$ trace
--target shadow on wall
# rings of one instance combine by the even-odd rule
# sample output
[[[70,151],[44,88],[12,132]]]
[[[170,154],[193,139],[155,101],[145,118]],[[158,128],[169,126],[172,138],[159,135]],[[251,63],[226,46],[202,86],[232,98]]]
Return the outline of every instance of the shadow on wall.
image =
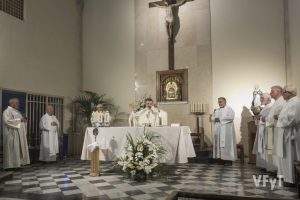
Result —
[[[253,116],[250,110],[245,106],[243,106],[243,109],[241,115],[241,122],[240,126],[241,138],[241,144],[243,145],[244,149],[244,154],[245,158],[250,158],[248,157],[252,155],[249,155],[250,150],[249,147],[250,146],[252,145],[249,145],[250,132],[249,131],[249,123],[253,121]],[[252,149],[251,150],[252,152]]]

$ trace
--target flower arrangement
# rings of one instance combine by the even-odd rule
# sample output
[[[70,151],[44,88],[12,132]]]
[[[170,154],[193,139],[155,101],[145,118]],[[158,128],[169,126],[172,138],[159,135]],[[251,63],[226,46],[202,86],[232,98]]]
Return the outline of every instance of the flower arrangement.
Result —
[[[130,133],[127,136],[127,142],[124,151],[123,155],[119,158],[118,165],[122,167],[122,170],[128,174],[132,179],[139,181],[143,181],[147,179],[149,175],[152,175],[164,157],[165,153],[165,149],[163,147],[159,142],[160,137],[153,133],[149,132],[144,132],[144,135],[133,138]]]
[[[147,98],[151,98],[151,96],[149,95],[145,95],[143,96],[139,99],[135,100],[136,101],[132,104],[130,106],[134,112],[137,112],[145,108],[146,106],[146,100]]]

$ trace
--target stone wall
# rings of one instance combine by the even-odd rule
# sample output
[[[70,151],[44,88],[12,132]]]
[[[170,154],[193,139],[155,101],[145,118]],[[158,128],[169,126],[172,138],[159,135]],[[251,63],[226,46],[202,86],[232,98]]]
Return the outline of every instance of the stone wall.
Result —
[[[198,1],[189,2],[182,6],[179,11],[180,23],[181,27],[177,36],[175,46],[175,69],[179,69],[188,68],[188,87],[189,101],[195,101],[209,104],[211,107],[212,91],[211,49],[210,24],[210,5],[209,0],[196,0]],[[146,94],[156,99],[156,71],[168,70],[168,42],[165,24],[165,10],[161,8],[149,8],[148,4],[150,0],[135,0],[135,93],[136,99]],[[169,118],[169,123],[174,123],[179,122],[183,125],[188,125],[195,131],[196,120],[194,115],[190,114],[189,109],[189,102],[177,104],[161,104],[160,107],[164,110],[168,112]],[[204,125],[205,123],[205,132],[209,134],[211,129],[208,120],[208,116],[205,116]]]

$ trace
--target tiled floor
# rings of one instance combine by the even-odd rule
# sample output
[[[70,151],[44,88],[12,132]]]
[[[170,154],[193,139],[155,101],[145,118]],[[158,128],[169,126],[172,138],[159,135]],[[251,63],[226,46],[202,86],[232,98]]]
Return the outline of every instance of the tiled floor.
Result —
[[[42,200],[63,199],[67,200],[74,199],[84,199],[91,200],[98,199],[102,200],[111,199],[134,199],[138,200],[149,199],[165,199],[167,195],[173,191],[180,190],[196,192],[220,194],[226,194],[242,196],[254,196],[275,198],[284,199],[282,198],[297,199],[296,188],[277,188],[272,192],[269,187],[266,188],[262,187],[256,188],[252,176],[261,174],[251,166],[241,166],[239,163],[232,166],[225,166],[206,164],[194,164],[174,165],[164,166],[162,174],[144,183],[135,182],[127,179],[118,170],[114,169],[112,163],[101,164],[103,173],[100,177],[89,177],[89,163],[84,161],[74,160],[45,165],[40,164],[22,169],[14,173],[12,179],[0,184],[0,200],[8,199],[9,198]]]

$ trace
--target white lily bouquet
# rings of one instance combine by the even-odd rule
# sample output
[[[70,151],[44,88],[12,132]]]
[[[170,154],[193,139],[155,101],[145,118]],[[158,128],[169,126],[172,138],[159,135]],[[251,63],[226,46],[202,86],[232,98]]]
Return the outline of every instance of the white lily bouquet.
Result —
[[[124,151],[123,155],[119,158],[118,165],[121,166],[123,171],[129,174],[129,176],[135,180],[139,181],[143,181],[147,179],[149,175],[153,174],[155,170],[163,159],[166,151],[163,147],[159,142],[161,137],[154,134],[155,133],[150,133],[144,132],[143,136],[138,136],[137,138],[133,138],[129,133],[127,136],[127,142]]]

